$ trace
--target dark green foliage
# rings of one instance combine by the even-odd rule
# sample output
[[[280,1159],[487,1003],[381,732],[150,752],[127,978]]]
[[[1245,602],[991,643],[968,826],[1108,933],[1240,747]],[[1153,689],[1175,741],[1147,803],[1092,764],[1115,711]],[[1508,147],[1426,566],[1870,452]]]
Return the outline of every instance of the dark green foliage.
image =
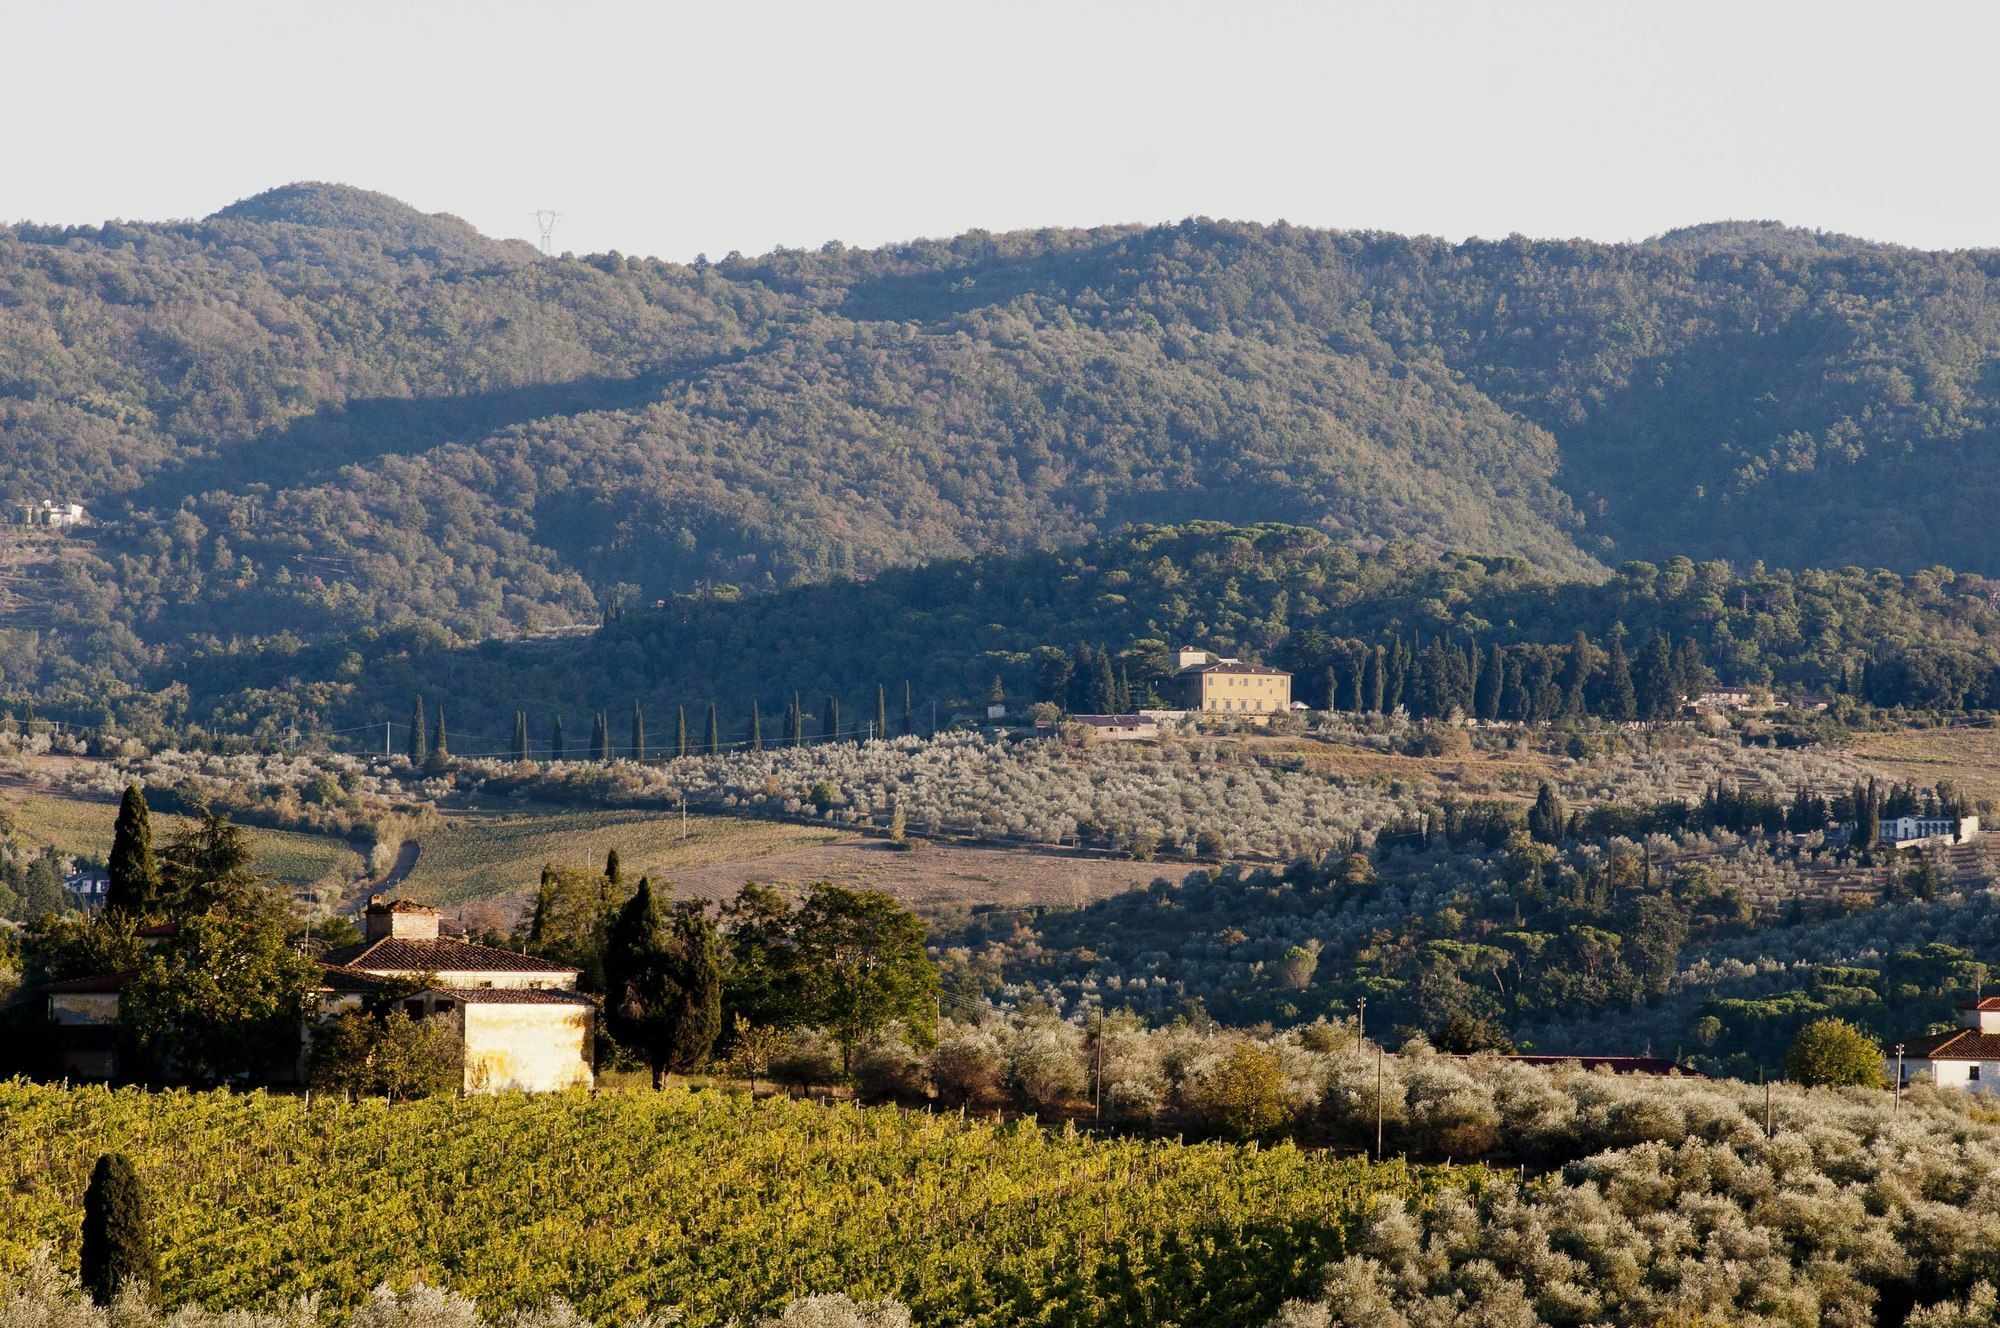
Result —
[[[1540,787],[1535,801],[1528,814],[1527,825],[1530,834],[1537,840],[1544,843],[1556,843],[1566,837],[1568,826],[1568,817],[1553,786],[1545,782]]]
[[[430,751],[427,735],[427,723],[423,696],[419,693],[413,702],[409,727],[410,731],[407,756],[412,766],[420,768],[426,764]]]
[[[511,750],[513,760],[518,764],[526,764],[530,759],[530,752],[526,711],[516,711]]]
[[[676,758],[688,756],[689,746],[687,723],[684,704],[676,707],[676,717],[674,747],[674,754]]]
[[[835,740],[840,736],[841,730],[839,701],[830,693],[825,699],[822,715],[822,737],[830,741]]]
[[[636,702],[632,708],[630,726],[630,753],[634,760],[643,761],[646,756],[646,739],[643,708]]]
[[[317,971],[312,961],[298,951],[274,921],[241,919],[210,913],[181,917],[174,936],[148,951],[122,993],[118,1017],[136,1057],[154,1079],[210,1084],[237,1074],[263,1075],[287,1069],[297,1055],[300,1021],[305,1017],[308,988]]]
[[[876,689],[875,720],[871,735],[875,739],[885,739],[891,736],[891,730],[889,726],[886,688],[878,682]]]
[[[437,708],[435,736],[421,765],[427,773],[439,773],[448,768],[451,760],[443,706],[441,702]]]
[[[600,763],[609,763],[612,759],[611,742],[606,715],[600,710],[594,713],[591,746],[593,759]]]
[[[753,752],[762,750],[761,716],[758,703],[753,699],[750,704],[750,712],[746,735],[746,748]]]
[[[566,749],[563,718],[557,713],[552,722],[550,741],[550,760],[559,762],[566,759]]]
[[[85,1191],[80,1260],[80,1282],[99,1306],[110,1306],[122,1292],[133,1291],[150,1302],[158,1297],[159,1270],[151,1227],[150,1210],[144,1187],[130,1161],[118,1153],[99,1157]]]
[[[1741,565],[1997,568],[1993,509],[1998,279],[1978,252],[1931,254],[1832,237],[1685,237],[1630,245],[1422,240],[1227,223],[969,236],[871,251],[832,248],[687,267],[611,256],[537,263],[522,249],[351,191],[309,185],[196,223],[7,227],[0,251],[6,345],[66,347],[15,365],[6,428],[12,498],[62,491],[129,517],[68,551],[50,633],[0,658],[0,686],[81,706],[119,680],[118,708],[163,717],[162,681],[184,671],[218,674],[196,689],[200,721],[235,715],[218,685],[253,651],[282,679],[302,641],[374,658],[567,622],[625,630],[641,605],[686,594],[708,604],[825,579],[868,578],[927,559],[1060,545],[1139,521],[1309,522],[1341,546],[1384,540],[1518,558],[1543,573],[1589,578],[1619,558],[1732,557]],[[338,687],[309,684],[260,702],[299,711],[340,704]],[[866,686],[880,671],[770,680],[773,688]],[[204,326],[199,373],[188,372],[187,327]],[[1953,682],[1917,662],[1923,686]]]
[[[162,888],[160,868],[154,854],[149,809],[141,789],[136,784],[128,786],[122,797],[114,827],[112,847],[107,862],[109,885],[104,905],[107,911],[134,917],[148,916],[160,909]]]
[[[721,751],[719,719],[716,703],[710,701],[708,708],[705,751],[711,755]]]
[[[673,1057],[675,1008],[679,998],[673,942],[654,896],[649,878],[642,877],[631,898],[625,902],[606,930],[603,954],[606,1021],[611,1035],[644,1058],[653,1071],[656,1088],[662,1086]]]

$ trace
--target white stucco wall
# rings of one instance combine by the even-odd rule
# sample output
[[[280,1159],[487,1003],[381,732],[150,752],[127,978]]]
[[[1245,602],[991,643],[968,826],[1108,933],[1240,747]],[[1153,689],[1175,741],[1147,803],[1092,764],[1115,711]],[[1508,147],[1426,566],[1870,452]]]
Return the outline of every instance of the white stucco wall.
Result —
[[[564,1004],[538,1005],[473,1003],[462,1005],[462,1032],[464,1044],[464,1085],[467,1092],[492,1093],[511,1091],[543,1092],[590,1086],[593,1081],[590,1058],[593,1011],[587,1006]]]
[[[1926,1076],[1936,1086],[1958,1088],[1973,1092],[1990,1093],[2000,1086],[2000,1062],[1910,1060],[1905,1062],[1905,1072],[1910,1082]],[[1894,1063],[1891,1059],[1889,1073],[1893,1079]],[[1972,1075],[1977,1068],[1977,1076]]]

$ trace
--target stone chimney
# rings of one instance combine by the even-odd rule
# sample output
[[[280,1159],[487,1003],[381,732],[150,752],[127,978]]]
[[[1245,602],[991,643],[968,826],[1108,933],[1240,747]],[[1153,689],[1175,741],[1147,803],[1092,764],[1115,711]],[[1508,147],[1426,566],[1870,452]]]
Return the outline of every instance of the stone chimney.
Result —
[[[1206,649],[1188,646],[1183,646],[1177,650],[1177,668],[1183,670],[1204,665],[1209,661],[1209,653]]]
[[[379,895],[372,895],[364,912],[364,938],[371,942],[387,938],[433,940],[439,938],[440,914],[436,908],[408,900],[390,901]]]

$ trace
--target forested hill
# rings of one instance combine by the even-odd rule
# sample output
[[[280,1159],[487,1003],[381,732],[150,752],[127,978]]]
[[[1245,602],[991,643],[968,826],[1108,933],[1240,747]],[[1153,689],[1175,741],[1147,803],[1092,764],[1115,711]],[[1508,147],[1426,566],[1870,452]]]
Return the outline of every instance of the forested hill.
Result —
[[[665,733],[678,706],[698,728],[711,702],[730,741],[740,738],[754,702],[774,739],[782,710],[796,694],[815,716],[830,695],[855,727],[875,718],[878,695],[899,719],[905,682],[918,713],[982,704],[996,678],[1016,708],[1044,698],[1087,711],[1114,708],[1091,692],[1086,652],[1104,651],[1133,704],[1158,704],[1170,694],[1171,646],[1192,642],[1290,668],[1301,700],[1355,705],[1358,653],[1386,646],[1393,680],[1386,703],[1424,714],[1458,708],[1507,718],[1536,691],[1551,718],[1562,710],[1578,634],[1589,640],[1588,676],[1573,680],[1593,704],[1615,677],[1608,652],[1626,651],[1644,716],[1649,673],[1668,709],[1708,680],[1847,694],[1878,704],[1951,710],[2000,706],[2000,583],[1970,574],[1736,570],[1717,562],[1628,563],[1608,578],[1552,582],[1518,559],[1439,554],[1405,541],[1365,554],[1307,527],[1199,524],[1136,528],[1061,552],[982,556],[756,595],[706,594],[623,614],[588,637],[455,647],[422,630],[376,633],[306,648],[225,651],[198,657],[176,670],[197,721],[237,729],[335,731],[404,718],[418,693],[446,706],[462,753],[503,751],[518,711],[527,714],[537,744],[559,716],[575,743],[601,710],[620,724],[637,703]],[[1504,664],[1517,675],[1511,702],[1471,679],[1419,681],[1440,647]],[[1475,669],[1497,683],[1505,668]]]
[[[0,228],[0,498],[75,497],[109,522],[62,561],[35,639],[11,636],[3,683],[11,692],[98,672],[125,678],[189,645],[430,625],[472,639],[594,621],[613,600],[641,605],[707,584],[762,590],[979,553],[1060,547],[1136,522],[1291,521],[1364,546],[1386,538],[1521,560],[1541,574],[1590,579],[1628,556],[2000,571],[1993,453],[2000,396],[1994,253],[1929,254],[1757,223],[1689,228],[1645,244],[1435,241],[1228,223],[964,236],[863,252],[839,246],[682,266],[610,255],[537,262],[531,249],[357,189],[298,184],[192,222]]]

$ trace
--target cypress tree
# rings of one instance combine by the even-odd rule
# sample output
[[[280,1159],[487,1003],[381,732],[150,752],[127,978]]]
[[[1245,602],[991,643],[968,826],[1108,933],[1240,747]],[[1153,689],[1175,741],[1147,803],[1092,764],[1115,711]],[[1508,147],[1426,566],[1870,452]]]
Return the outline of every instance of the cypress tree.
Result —
[[[822,719],[823,737],[828,740],[836,740],[840,732],[840,717],[838,700],[830,693],[825,700]]]
[[[1496,643],[1490,649],[1485,665],[1481,671],[1475,695],[1475,710],[1480,719],[1491,722],[1500,719],[1506,665],[1502,647]]]
[[[889,727],[885,687],[878,682],[877,692],[875,729],[872,736],[878,739],[886,739],[891,736]]]
[[[565,739],[563,719],[558,713],[554,718],[551,731],[551,753],[550,758],[552,762],[559,762],[565,760]]]
[[[717,709],[715,703],[711,701],[708,708],[707,739],[707,749],[710,754],[718,753],[721,749]]]
[[[688,732],[684,705],[677,706],[674,748],[676,758],[685,757],[688,753]]]
[[[906,679],[903,684],[902,693],[901,734],[906,737],[914,735],[914,722],[912,704],[912,694],[910,681]]]
[[[700,904],[688,904],[675,909],[672,931],[674,956],[674,999],[670,1002],[667,1039],[670,1068],[682,1071],[696,1070],[709,1059],[721,1029],[724,950],[717,926]]]
[[[620,854],[614,846],[607,853],[603,876],[607,884],[615,889],[622,884],[622,870]]]
[[[1556,843],[1561,839],[1567,824],[1567,819],[1559,798],[1551,784],[1543,783],[1527,817],[1527,828],[1534,839],[1546,843]]]
[[[129,784],[122,798],[114,829],[114,839],[107,865],[109,883],[104,905],[106,911],[131,917],[145,916],[157,908],[160,901],[160,872],[153,850],[149,809],[139,785]]]
[[[436,722],[435,737],[424,763],[424,768],[429,771],[443,770],[450,758],[444,710],[440,702],[436,712]]]
[[[414,700],[410,725],[410,734],[407,756],[412,766],[421,767],[426,763],[429,753],[426,730],[426,720],[424,699],[420,693]]]
[[[785,721],[784,741],[788,746],[797,747],[803,743],[803,720],[798,695],[794,693],[787,706]]]
[[[631,748],[634,761],[644,761],[646,752],[646,738],[643,712],[639,702],[634,702],[631,717]]]
[[[754,752],[762,749],[760,704],[753,698],[750,707],[750,714],[747,733],[747,749]]]
[[[593,727],[591,741],[591,748],[594,759],[601,763],[607,763],[612,759],[606,714],[601,710],[593,714]]]
[[[1385,647],[1377,645],[1369,656],[1367,675],[1367,692],[1365,710],[1374,713],[1384,713],[1388,695],[1387,682],[1388,656]]]
[[[1355,714],[1366,710],[1366,694],[1370,655],[1366,647],[1357,643],[1351,646],[1348,651],[1351,709]]]
[[[150,1224],[149,1205],[142,1185],[130,1161],[118,1153],[99,1157],[84,1196],[80,1271],[82,1284],[97,1304],[108,1307],[127,1287],[137,1291],[150,1301],[157,1296],[158,1268]]]
[[[1621,623],[1613,627],[1609,646],[1601,709],[1606,716],[1615,720],[1630,722],[1638,717],[1638,701],[1630,666],[1623,644],[1624,630]]]
[[[1127,665],[1121,662],[1117,670],[1115,704],[1115,713],[1130,713],[1134,709],[1132,692]]]
[[[528,729],[525,711],[517,711],[515,719],[513,742],[513,758],[516,764],[526,764],[530,759]]]

